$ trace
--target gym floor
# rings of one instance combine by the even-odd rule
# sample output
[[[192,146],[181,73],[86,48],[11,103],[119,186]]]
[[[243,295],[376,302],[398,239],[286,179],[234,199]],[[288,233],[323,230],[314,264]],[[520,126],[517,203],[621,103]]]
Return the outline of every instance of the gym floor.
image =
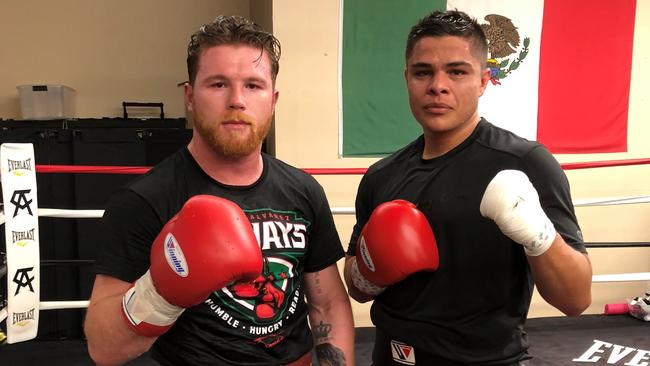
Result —
[[[576,318],[556,317],[529,319],[526,328],[531,344],[530,353],[534,358],[525,362],[526,366],[549,365],[610,365],[645,366],[650,364],[650,322],[645,322],[627,315],[584,315]],[[89,358],[84,340],[63,340],[59,341],[34,341],[0,346],[0,365],[32,365],[71,366],[94,365]],[[365,366],[370,365],[370,361],[374,336],[374,328],[356,328],[356,365]],[[126,365],[132,366],[148,366],[157,364],[146,354]]]

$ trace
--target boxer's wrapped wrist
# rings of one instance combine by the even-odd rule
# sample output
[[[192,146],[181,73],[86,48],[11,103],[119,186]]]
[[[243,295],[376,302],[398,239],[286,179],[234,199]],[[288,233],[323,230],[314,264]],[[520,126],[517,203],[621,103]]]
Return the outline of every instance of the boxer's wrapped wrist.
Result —
[[[544,215],[545,222],[539,227],[537,232],[530,236],[528,240],[522,244],[527,255],[532,256],[538,256],[546,252],[551,246],[557,234],[555,229],[553,225],[549,219]]]
[[[122,305],[123,311],[128,322],[131,327],[138,332],[138,327],[144,323],[155,327],[168,328],[175,322],[185,309],[171,304],[158,294],[152,281],[149,270],[144,275],[137,280],[134,284],[123,296]]]
[[[505,170],[498,173],[492,181],[488,184],[480,204],[480,212],[485,217],[491,218],[497,225],[503,234],[524,247],[526,254],[532,256],[539,256],[548,250],[554,241],[557,234],[553,225],[541,207],[538,194],[525,173],[515,170]]]
[[[354,258],[351,267],[350,276],[353,286],[362,292],[368,295],[372,296],[376,296],[382,293],[386,289],[376,285],[369,281],[363,276],[359,270],[356,258]]]
[[[553,225],[541,208],[536,202],[522,201],[518,202],[516,210],[507,211],[502,215],[495,217],[495,221],[503,233],[514,241],[523,246],[527,255],[532,256],[538,256],[544,253],[552,244],[556,236],[556,231]]]

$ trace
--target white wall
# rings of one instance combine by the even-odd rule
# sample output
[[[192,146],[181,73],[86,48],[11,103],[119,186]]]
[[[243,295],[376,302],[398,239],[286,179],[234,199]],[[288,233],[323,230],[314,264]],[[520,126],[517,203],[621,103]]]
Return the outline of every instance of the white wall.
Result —
[[[185,117],[182,89],[176,85],[187,79],[185,58],[189,35],[219,14],[250,15],[249,1],[209,0],[122,0],[100,1],[70,0],[45,1],[37,0],[11,0],[2,2],[0,8],[0,119],[21,119],[16,86],[26,84],[65,84],[77,91],[76,109],[78,118],[118,117],[122,116],[122,101],[163,102],[167,117]],[[155,108],[152,113],[157,116]]]

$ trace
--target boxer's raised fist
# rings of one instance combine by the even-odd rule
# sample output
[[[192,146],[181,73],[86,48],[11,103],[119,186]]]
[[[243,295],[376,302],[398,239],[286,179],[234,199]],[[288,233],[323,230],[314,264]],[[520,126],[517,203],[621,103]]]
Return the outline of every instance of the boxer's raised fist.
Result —
[[[153,242],[150,255],[151,264],[149,269],[123,296],[123,312],[128,324],[136,333],[147,336],[158,336],[167,331],[186,308],[201,303],[213,292],[235,282],[251,281],[260,275],[262,268],[262,258],[260,248],[249,222],[242,210],[234,203],[225,199],[209,195],[198,195],[189,199],[178,213],[166,224]]]
[[[421,271],[435,271],[438,267],[438,256],[437,243],[432,230],[426,217],[410,202],[403,200],[394,200],[377,206],[362,230],[356,246],[356,259],[351,268],[351,277],[353,284],[356,288],[369,295],[375,296],[382,292],[384,288],[400,281],[413,273]]]
[[[556,236],[556,230],[541,207],[538,194],[526,174],[518,170],[503,170],[496,174],[486,188],[480,204],[480,211],[483,216],[492,219],[504,234],[519,244],[523,245],[527,255],[538,256],[544,253],[552,244]]]

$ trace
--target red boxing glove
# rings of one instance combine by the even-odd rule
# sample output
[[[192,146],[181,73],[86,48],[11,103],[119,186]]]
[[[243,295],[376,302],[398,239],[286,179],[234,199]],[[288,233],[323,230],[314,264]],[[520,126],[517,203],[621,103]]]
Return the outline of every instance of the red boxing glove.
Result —
[[[375,296],[382,292],[386,287],[398,282],[418,271],[433,271],[437,270],[439,262],[437,243],[432,230],[424,214],[412,203],[404,200],[394,200],[380,205],[374,210],[362,231],[356,246],[356,261],[352,264],[351,273],[351,278],[355,287],[367,294]]]
[[[209,195],[198,195],[189,199],[182,208],[163,228],[154,241],[150,256],[150,268],[123,296],[123,312],[128,325],[138,334],[148,336],[158,336],[167,331],[186,308],[201,303],[214,291],[235,282],[251,281],[260,275],[262,268],[262,257],[260,248],[249,222],[242,210],[234,203],[225,199]]]

